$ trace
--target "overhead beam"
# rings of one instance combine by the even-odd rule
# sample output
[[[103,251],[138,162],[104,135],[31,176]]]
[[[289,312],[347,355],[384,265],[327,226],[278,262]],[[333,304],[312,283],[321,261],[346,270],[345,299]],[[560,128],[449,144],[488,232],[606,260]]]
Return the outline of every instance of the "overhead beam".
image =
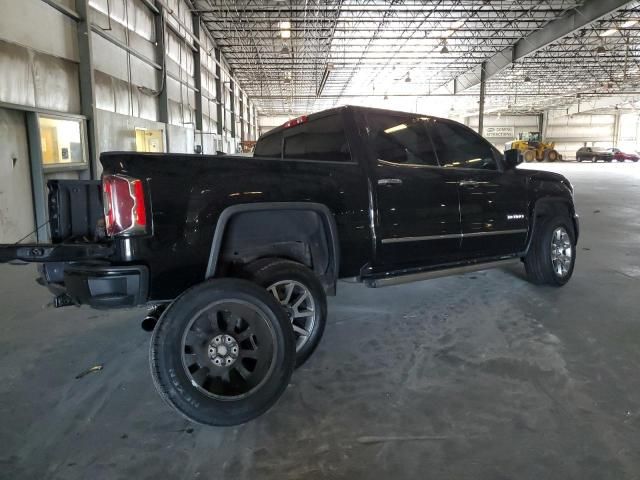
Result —
[[[627,0],[586,0],[582,6],[573,10],[564,16],[552,21],[544,27],[522,38],[513,45],[495,54],[484,61],[485,69],[484,73],[487,81],[510,65],[567,36],[612,13],[631,2]],[[479,64],[441,87],[441,91],[456,94],[480,84],[483,64]]]
[[[574,115],[594,113],[598,111],[618,108],[619,109],[631,108],[634,104],[640,104],[640,92],[625,92],[627,93],[614,94],[607,96],[602,95],[590,97],[582,94],[580,98],[576,99],[576,102],[566,107],[549,110],[549,118],[555,118]]]

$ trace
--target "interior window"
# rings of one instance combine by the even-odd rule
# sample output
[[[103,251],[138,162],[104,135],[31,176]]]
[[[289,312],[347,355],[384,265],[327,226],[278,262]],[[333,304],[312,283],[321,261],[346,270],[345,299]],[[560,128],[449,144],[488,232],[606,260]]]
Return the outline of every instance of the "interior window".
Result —
[[[39,115],[40,136],[42,152],[42,160],[45,168],[49,168],[75,164],[86,164],[84,144],[84,134],[81,120],[56,118]]]
[[[258,157],[281,158],[281,140],[282,136],[281,133],[276,133],[274,134],[265,136],[259,139],[255,146],[254,156]]]
[[[461,126],[448,122],[434,120],[431,125],[432,138],[440,164],[444,167],[451,168],[463,168],[478,169],[497,170],[497,163],[490,145],[479,136]]]
[[[373,141],[374,146],[378,159],[399,164],[438,166],[432,143],[426,129],[426,124],[431,120],[420,117],[375,113],[369,114],[370,137]]]
[[[341,115],[331,115],[318,119],[309,121],[285,131],[284,148],[284,158],[314,160],[347,162],[352,160],[345,134]]]

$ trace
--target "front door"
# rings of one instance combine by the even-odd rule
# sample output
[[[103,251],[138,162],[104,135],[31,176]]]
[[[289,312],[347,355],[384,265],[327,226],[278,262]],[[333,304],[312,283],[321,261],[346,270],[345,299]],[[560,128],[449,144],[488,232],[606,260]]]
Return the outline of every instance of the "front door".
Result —
[[[448,170],[459,172],[459,184],[462,242],[462,256],[467,259],[508,255],[524,251],[528,225],[526,176],[517,170],[503,171],[500,164],[500,154],[485,140],[470,129],[459,124],[443,120],[434,120],[431,131],[434,144],[440,163]]]
[[[439,167],[427,130],[427,124],[431,120],[410,115],[381,112],[369,112],[367,116],[371,154],[376,160],[373,166],[377,227],[377,246],[376,265],[380,270],[429,266],[457,261],[460,256],[460,223],[457,173]]]

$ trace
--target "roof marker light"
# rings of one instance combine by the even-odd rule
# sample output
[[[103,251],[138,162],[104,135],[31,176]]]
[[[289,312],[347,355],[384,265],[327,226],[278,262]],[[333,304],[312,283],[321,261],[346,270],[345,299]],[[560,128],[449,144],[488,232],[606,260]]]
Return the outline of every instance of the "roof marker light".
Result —
[[[286,123],[283,124],[283,128],[290,128],[307,122],[308,118],[305,114],[301,116],[286,122]]]

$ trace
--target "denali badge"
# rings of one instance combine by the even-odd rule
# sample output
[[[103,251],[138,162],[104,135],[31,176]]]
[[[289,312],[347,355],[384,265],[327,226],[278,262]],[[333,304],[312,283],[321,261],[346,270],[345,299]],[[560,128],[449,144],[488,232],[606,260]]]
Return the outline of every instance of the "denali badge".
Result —
[[[507,220],[525,219],[525,215],[523,214],[507,214]]]

